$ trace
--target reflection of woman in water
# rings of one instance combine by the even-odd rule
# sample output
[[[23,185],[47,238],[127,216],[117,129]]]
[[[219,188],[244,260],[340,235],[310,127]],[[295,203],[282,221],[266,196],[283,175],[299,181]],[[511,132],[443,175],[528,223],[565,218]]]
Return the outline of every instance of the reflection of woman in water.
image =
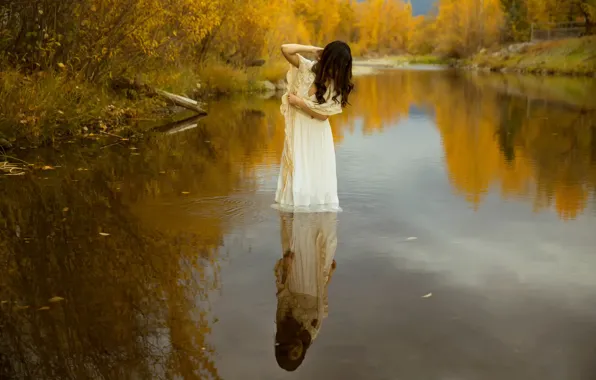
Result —
[[[317,336],[323,320],[327,315],[327,288],[335,268],[334,257],[337,245],[336,222],[336,213],[281,213],[281,226],[283,257],[277,262],[275,269],[277,292],[277,307],[276,320],[277,328],[275,340],[275,356],[280,367],[288,371],[293,371],[301,365],[308,349]]]

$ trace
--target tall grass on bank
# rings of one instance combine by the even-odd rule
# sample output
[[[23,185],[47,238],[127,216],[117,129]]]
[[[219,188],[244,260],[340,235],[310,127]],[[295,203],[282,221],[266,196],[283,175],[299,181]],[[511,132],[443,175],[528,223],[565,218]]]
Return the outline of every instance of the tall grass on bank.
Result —
[[[99,133],[134,125],[137,119],[158,118],[164,115],[162,111],[168,107],[164,101],[129,89],[118,91],[113,90],[109,81],[100,84],[85,80],[82,75],[69,72],[65,69],[59,72],[43,71],[28,74],[16,69],[0,70],[0,137],[13,141],[24,140],[34,145],[51,143],[57,139],[91,133]],[[262,67],[243,69],[213,61],[194,67],[190,65],[182,65],[151,70],[144,73],[138,73],[135,79],[152,87],[194,98],[203,98],[212,95],[224,95],[261,90],[259,82],[265,79],[274,82],[284,78],[288,66],[280,62],[268,63]]]
[[[274,83],[280,80],[285,79],[289,66],[287,62],[282,59],[275,61],[267,62],[264,66],[254,69],[254,75],[258,80],[269,81]]]
[[[69,76],[64,73],[40,72],[30,75],[26,75],[16,70],[0,71],[0,134],[11,141],[23,139],[34,145],[51,142],[62,137],[80,135],[91,130],[106,131],[126,124],[128,119],[136,118],[140,114],[164,104],[156,99],[140,98],[129,98],[115,94],[106,86],[100,86]]]
[[[596,75],[596,36],[586,37],[544,42],[530,45],[518,52],[511,52],[504,50],[499,52],[479,54],[471,58],[468,63],[495,70],[502,70],[502,69],[532,73],[544,73],[574,75]]]

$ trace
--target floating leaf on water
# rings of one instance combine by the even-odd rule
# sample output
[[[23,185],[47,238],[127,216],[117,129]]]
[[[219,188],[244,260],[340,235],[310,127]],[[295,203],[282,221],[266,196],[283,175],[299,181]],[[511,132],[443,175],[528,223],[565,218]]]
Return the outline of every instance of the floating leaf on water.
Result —
[[[184,191],[180,192],[184,195],[187,195],[191,193],[187,191],[186,191]]]
[[[415,237],[409,237],[405,240],[410,241],[416,240],[419,238]]]
[[[51,303],[55,303],[59,302],[64,301],[64,298],[57,296],[55,296],[51,298],[48,301]]]
[[[99,235],[104,236],[110,236],[110,234],[109,233],[101,232],[100,231]]]
[[[17,305],[15,308],[15,310],[25,310],[29,308],[31,306],[25,305]]]
[[[8,303],[8,301],[4,300],[2,301],[0,301],[0,305],[3,305]]]
[[[43,311],[50,310],[50,307],[48,306],[45,306],[41,307],[37,310],[39,311]]]
[[[166,174],[166,171],[161,171],[158,173],[162,174]]]
[[[139,148],[133,147],[128,148],[131,150],[136,150]]]
[[[423,296],[421,297],[424,298],[430,298],[432,295],[432,293],[429,293]]]
[[[137,156],[141,154],[139,153],[131,153],[131,155]]]
[[[54,170],[55,168],[51,166],[47,165],[46,165],[42,167],[42,170]]]
[[[65,65],[64,64],[60,62],[60,63],[57,64],[57,66],[63,69],[65,68]]]
[[[69,210],[69,208],[67,207],[65,207],[61,210],[64,212],[68,212]]]

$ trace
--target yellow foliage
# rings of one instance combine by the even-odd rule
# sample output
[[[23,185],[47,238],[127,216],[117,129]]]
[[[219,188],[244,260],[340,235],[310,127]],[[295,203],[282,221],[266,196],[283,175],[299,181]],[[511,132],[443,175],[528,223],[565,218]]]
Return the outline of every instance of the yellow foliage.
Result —
[[[438,16],[436,20],[437,26],[437,49],[442,54],[456,56],[464,56],[484,47],[489,47],[499,41],[504,18],[504,14],[499,0],[439,0]]]

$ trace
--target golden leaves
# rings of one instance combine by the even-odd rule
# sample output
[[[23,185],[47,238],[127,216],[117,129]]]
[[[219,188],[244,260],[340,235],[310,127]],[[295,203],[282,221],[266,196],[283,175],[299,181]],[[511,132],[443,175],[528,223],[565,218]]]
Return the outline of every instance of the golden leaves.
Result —
[[[57,303],[65,300],[64,298],[57,296],[55,296],[51,298],[48,301],[48,302],[53,303]]]

